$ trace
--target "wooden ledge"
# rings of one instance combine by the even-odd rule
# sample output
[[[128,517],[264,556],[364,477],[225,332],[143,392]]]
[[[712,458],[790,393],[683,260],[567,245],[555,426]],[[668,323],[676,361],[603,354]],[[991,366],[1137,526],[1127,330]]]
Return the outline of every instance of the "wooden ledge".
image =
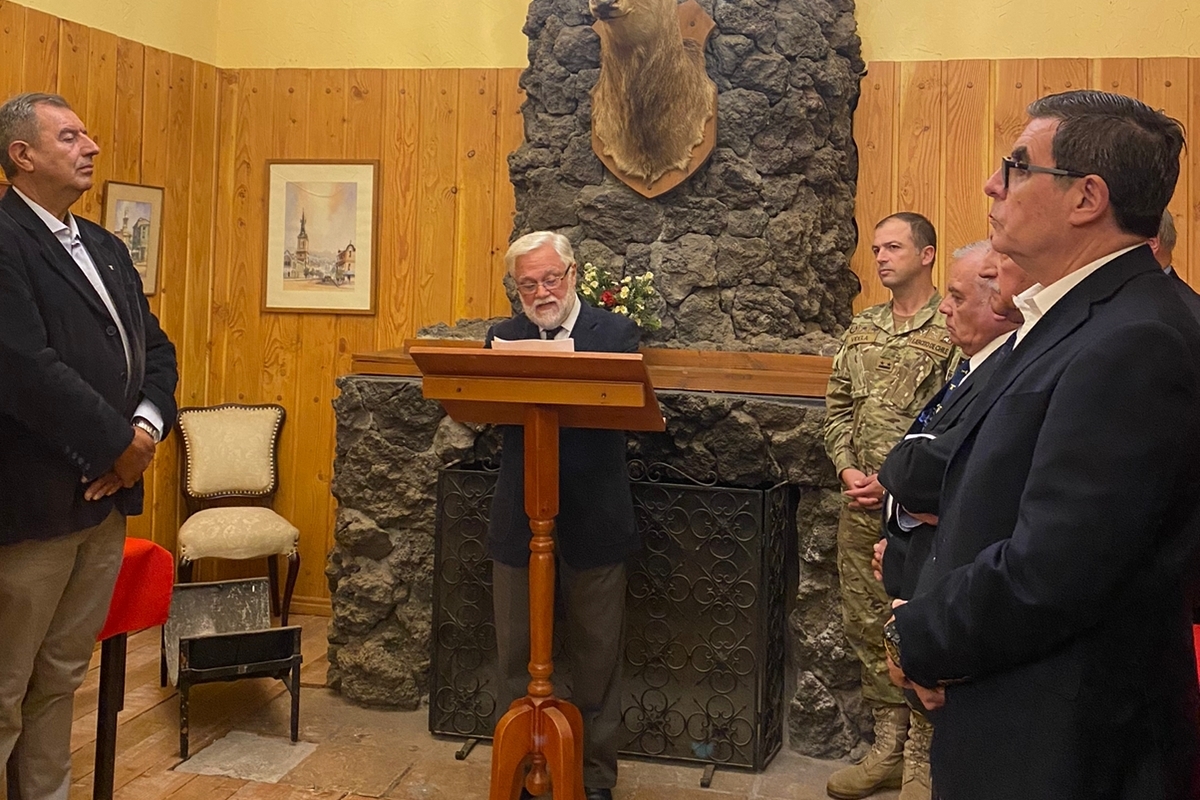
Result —
[[[642,348],[641,352],[655,387],[660,389],[770,395],[793,397],[824,398],[833,359],[821,356],[729,351],[712,351]],[[419,377],[421,373],[408,355],[411,346],[480,348],[483,344],[480,340],[408,339],[402,348],[354,355],[351,370],[352,374]]]

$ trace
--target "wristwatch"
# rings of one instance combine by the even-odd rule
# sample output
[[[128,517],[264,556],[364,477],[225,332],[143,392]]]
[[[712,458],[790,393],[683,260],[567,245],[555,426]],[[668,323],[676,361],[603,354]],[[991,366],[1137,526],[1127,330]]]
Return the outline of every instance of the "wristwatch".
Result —
[[[897,667],[901,666],[900,649],[900,635],[894,619],[887,622],[883,627],[883,645],[888,657]]]
[[[132,422],[133,427],[139,428],[149,434],[153,441],[157,444],[161,440],[161,435],[155,426],[143,417],[135,417]]]

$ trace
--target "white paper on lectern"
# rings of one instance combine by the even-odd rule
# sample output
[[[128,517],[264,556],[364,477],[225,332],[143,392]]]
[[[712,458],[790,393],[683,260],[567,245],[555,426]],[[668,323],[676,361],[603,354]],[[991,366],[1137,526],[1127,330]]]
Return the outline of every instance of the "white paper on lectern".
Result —
[[[528,351],[545,352],[575,352],[574,340],[570,338],[551,340],[534,339],[508,340],[496,337],[492,341],[492,348],[496,350]]]

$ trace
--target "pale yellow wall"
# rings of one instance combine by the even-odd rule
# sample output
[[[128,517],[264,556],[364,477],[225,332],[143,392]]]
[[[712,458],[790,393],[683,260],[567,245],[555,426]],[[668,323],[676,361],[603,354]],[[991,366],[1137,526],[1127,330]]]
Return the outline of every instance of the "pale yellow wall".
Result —
[[[525,67],[527,42],[522,31],[529,0],[220,0],[219,67],[376,67],[409,68],[470,67]]]
[[[217,60],[218,0],[19,0],[19,4],[133,40],[157,48],[212,64]]]
[[[518,67],[526,65],[526,40],[521,32],[529,0],[22,0],[21,4],[222,67]],[[1189,0],[1116,0],[857,0],[857,14],[867,60],[907,61],[975,58],[1200,56],[1200,3]]]
[[[1082,57],[1151,57],[1200,55],[1200,2],[1184,0],[990,0],[857,0],[857,18],[866,60],[910,61],[915,60]]]

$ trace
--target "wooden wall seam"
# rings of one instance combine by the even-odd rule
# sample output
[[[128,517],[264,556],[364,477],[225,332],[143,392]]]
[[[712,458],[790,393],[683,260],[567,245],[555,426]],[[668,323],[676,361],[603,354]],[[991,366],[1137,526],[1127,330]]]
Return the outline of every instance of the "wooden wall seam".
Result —
[[[163,186],[167,193],[158,294],[149,300],[179,350],[181,405],[280,401],[289,412],[281,448],[281,484],[276,508],[302,530],[303,573],[296,589],[297,609],[329,609],[323,561],[332,542],[336,503],[330,493],[335,425],[331,401],[354,352],[395,347],[429,323],[510,313],[501,275],[515,207],[506,158],[524,138],[518,69],[411,70],[353,69],[220,69],[4,1],[0,5],[0,88],[6,94],[36,90],[66,93],[102,146],[97,185],[76,207],[82,217],[100,219],[104,179]],[[873,225],[897,210],[920,210],[939,225],[939,279],[951,250],[986,234],[987,201],[981,186],[1023,126],[1027,103],[1044,93],[1085,86],[1132,93],[1178,117],[1190,131],[1200,127],[1200,58],[871,62],[853,122],[860,166],[855,216],[860,242],[850,262],[863,287],[855,309],[885,300],[870,253]],[[264,264],[266,161],[285,158],[378,159],[380,166],[375,316],[262,312]],[[165,443],[147,477],[147,514],[129,521],[130,534],[150,538],[173,550],[182,511],[177,493],[179,447],[174,437]],[[1180,182],[1171,206],[1179,231],[1177,267],[1193,283],[1200,280],[1200,237],[1192,230],[1200,212],[1200,144],[1193,143],[1183,157]],[[262,574],[261,564],[201,568],[202,577]]]
[[[978,61],[960,60],[933,62],[870,62],[853,124],[860,155],[856,218],[860,230],[859,244],[850,262],[864,289],[853,303],[856,311],[887,300],[888,294],[878,281],[870,251],[872,226],[885,215],[904,210],[921,212],[933,220],[938,230],[939,252],[936,282],[944,284],[944,267],[954,249],[986,235],[988,201],[981,187],[1025,125],[1027,104],[1047,93],[1090,87],[1130,94],[1182,121],[1186,130],[1200,130],[1200,58],[1108,59],[1056,58]],[[1200,239],[1193,230],[1200,213],[1200,149],[1195,142],[1182,156],[1180,177],[1170,206],[1179,235],[1174,257],[1180,274],[1193,285],[1200,284],[1200,270],[1191,264],[1200,260]],[[891,124],[890,151],[878,152],[879,134]],[[888,195],[880,197],[886,183],[878,177],[885,173],[893,177]],[[897,77],[890,92],[887,75]],[[938,190],[929,190],[936,174]],[[983,80],[987,91],[975,92]]]

